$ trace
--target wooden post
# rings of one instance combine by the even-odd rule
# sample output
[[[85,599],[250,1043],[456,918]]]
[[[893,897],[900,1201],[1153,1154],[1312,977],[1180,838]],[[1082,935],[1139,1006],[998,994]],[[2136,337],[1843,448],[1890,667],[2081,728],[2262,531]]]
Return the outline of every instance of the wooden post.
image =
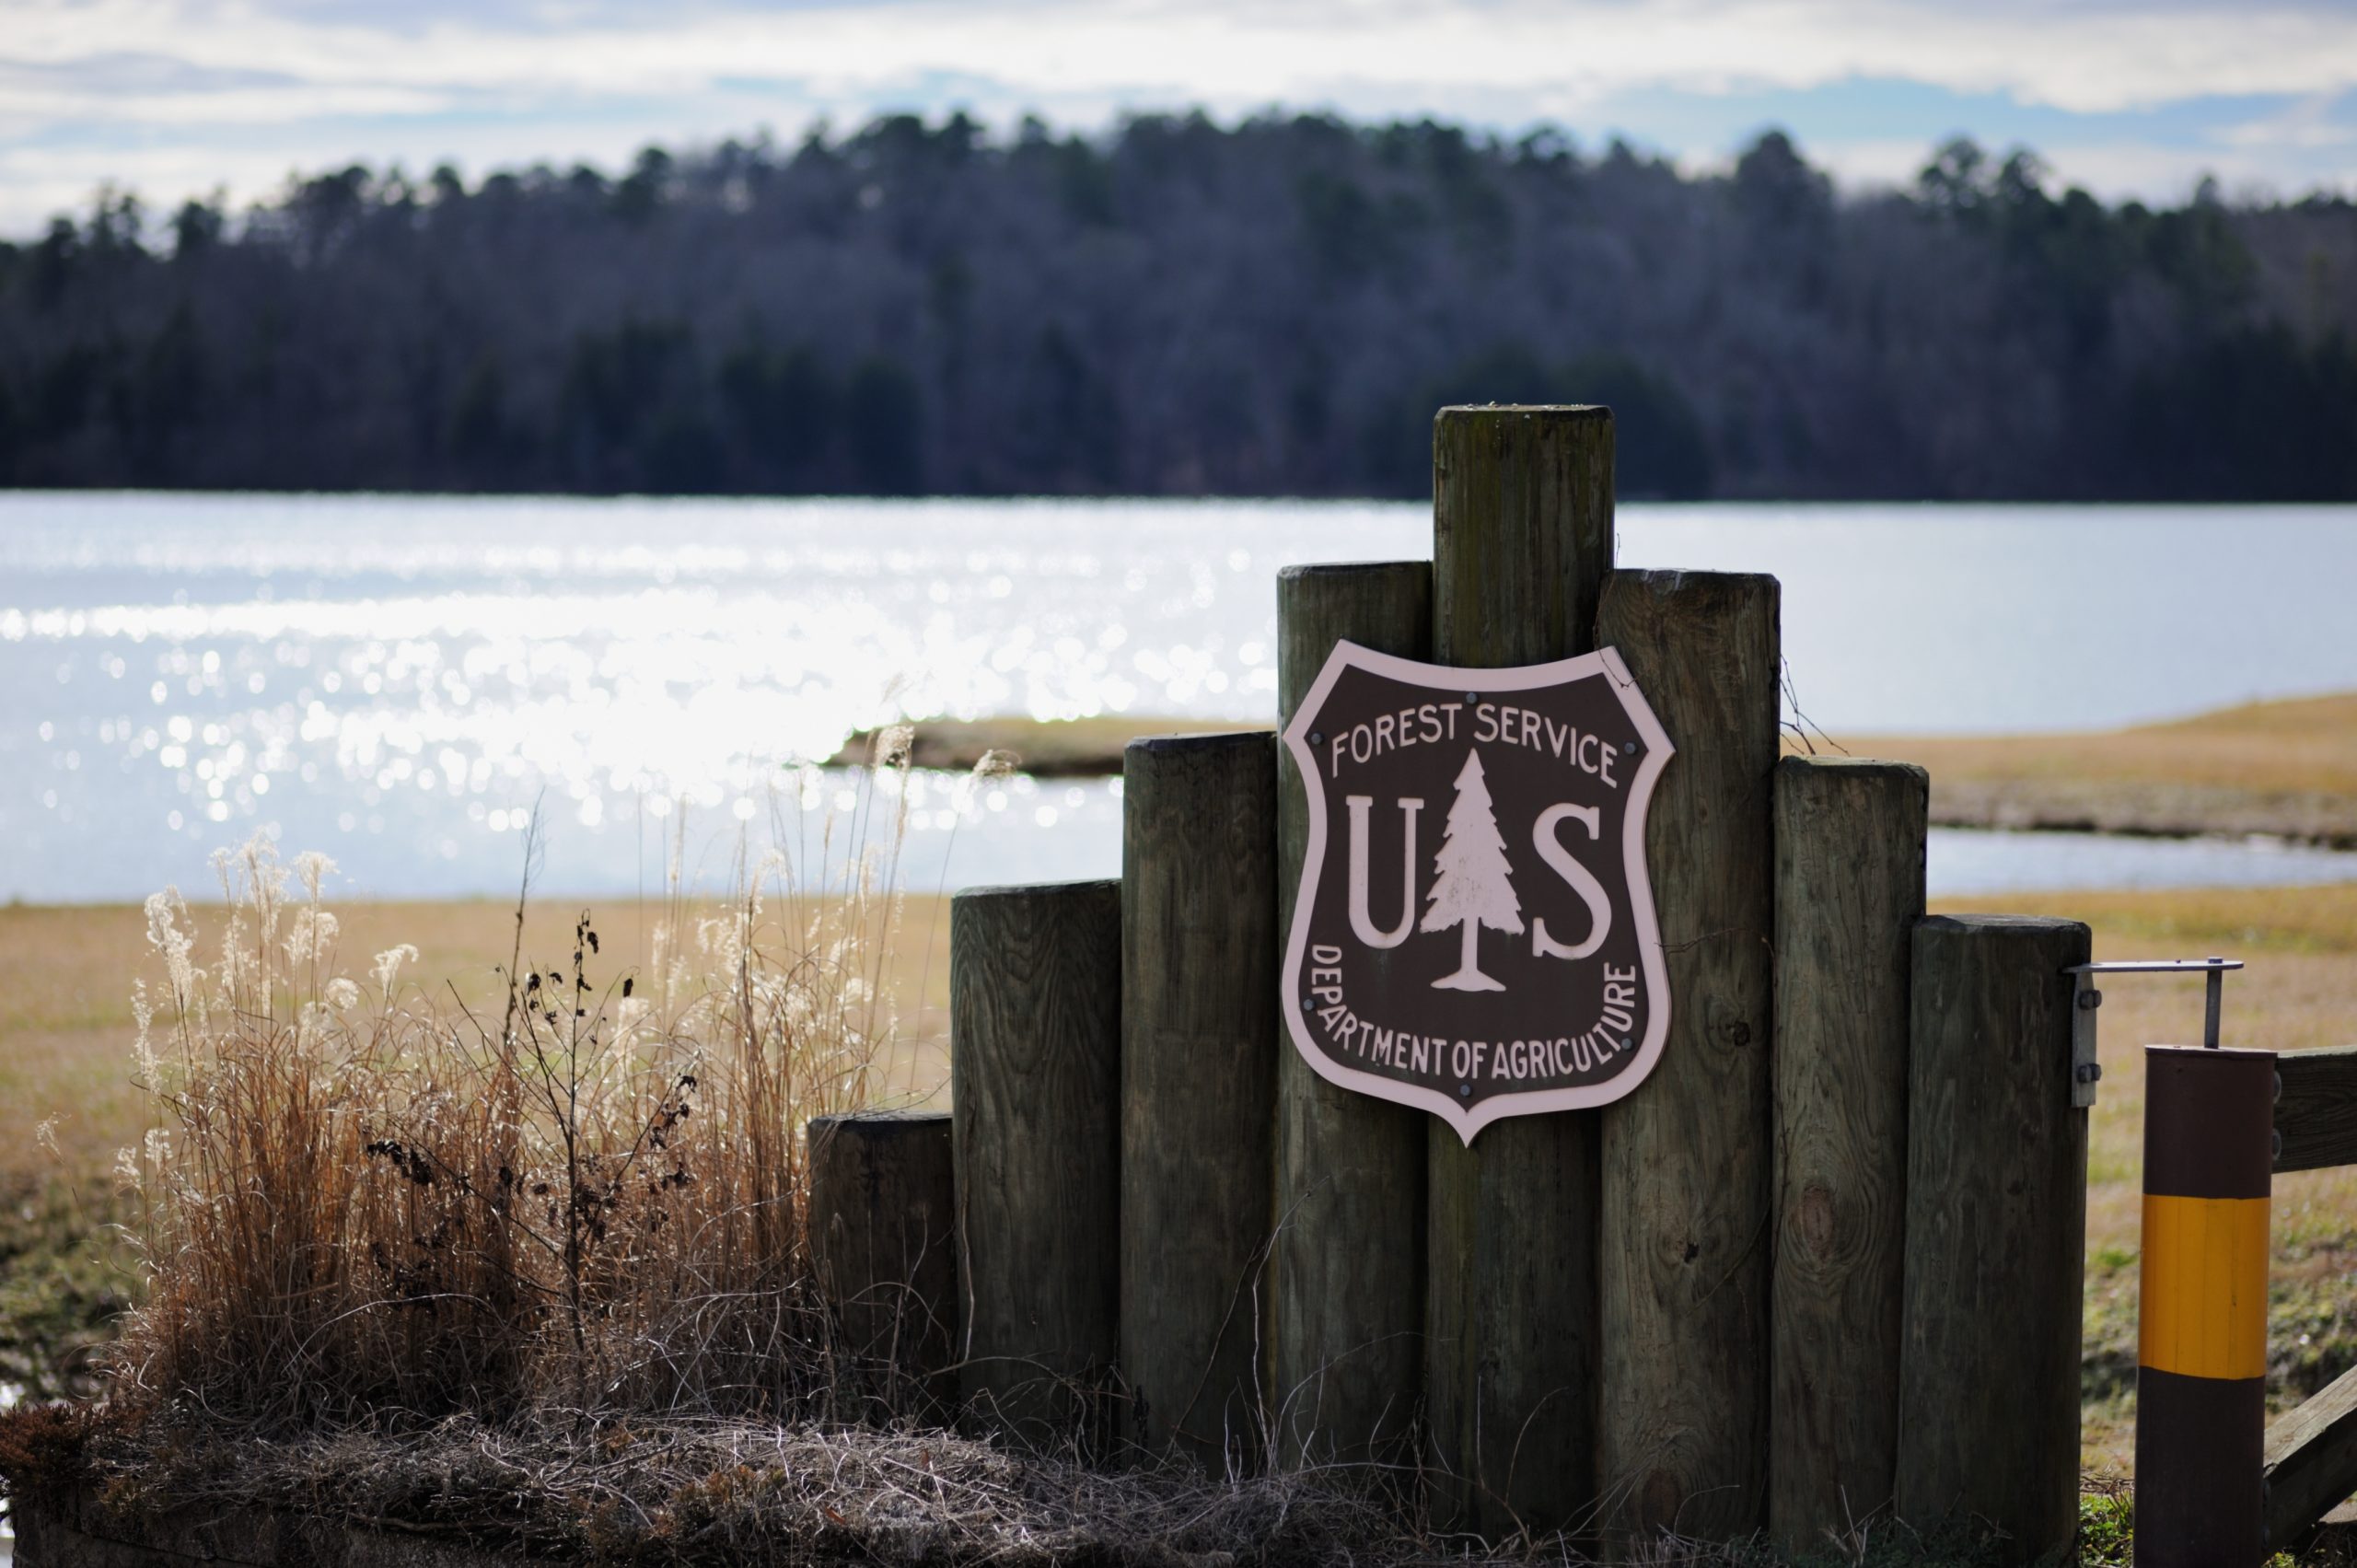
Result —
[[[1151,1451],[1180,1446],[1217,1474],[1250,1467],[1261,1452],[1264,1269],[1270,1228],[1278,1018],[1275,837],[1275,735],[1263,731],[1134,739],[1125,748],[1123,775],[1120,1364],[1133,1400],[1132,1434]]]
[[[1120,961],[1119,883],[1097,882],[967,889],[953,897],[951,926],[952,1082],[965,1337],[960,1390],[976,1420],[1028,1437],[1051,1440],[1077,1424],[1099,1437],[1108,1414],[1100,1399],[1117,1353]]]
[[[1913,935],[1903,1350],[1896,1500],[1899,1517],[1922,1528],[1969,1516],[2005,1531],[2012,1557],[2030,1562],[2066,1551],[2075,1536],[2080,1446],[2080,1370],[2088,1113],[2073,1106],[2072,978],[2061,970],[2090,958],[2089,927],[2061,920],[1980,915],[1926,918]]]
[[[1283,1463],[1396,1464],[1409,1458],[1423,1377],[1425,1120],[1422,1111],[1337,1087],[1317,1074],[1280,1033],[1271,1389]],[[1338,640],[1422,661],[1431,656],[1432,575],[1428,562],[1285,567],[1278,578],[1280,730],[1287,726]],[[1278,953],[1290,930],[1307,834],[1306,794],[1289,749],[1279,745]]]
[[[1928,775],[1917,765],[1826,757],[1787,758],[1777,767],[1775,799],[1774,1233],[1769,1526],[1789,1549],[1813,1550],[1886,1507],[1891,1496],[1898,1426],[1907,1146],[1909,988],[1912,928],[1924,912]]]
[[[1650,1079],[1603,1111],[1600,1288],[1604,1355],[1598,1475],[1608,1519],[1636,1536],[1665,1529],[1716,1540],[1750,1533],[1762,1523],[1767,1467],[1773,919],[1772,778],[1779,749],[1780,586],[1769,575],[1622,571],[1608,580],[1598,614],[1598,642],[1616,648],[1678,747],[1647,814],[1647,854],[1673,1002],[1667,1042]]]
[[[1445,407],[1436,417],[1434,435],[1434,644],[1440,661],[1479,668],[1503,668],[1567,657],[1594,648],[1596,610],[1614,552],[1614,441],[1611,412],[1604,407]]]
[[[814,1270],[837,1330],[840,1371],[853,1398],[877,1408],[844,1412],[853,1419],[912,1413],[936,1420],[957,1398],[953,1361],[957,1318],[954,1154],[951,1118],[946,1111],[868,1111],[813,1118],[807,1128],[809,1156],[808,1236]]]
[[[1429,1205],[1426,1394],[1439,1523],[1499,1538],[1520,1527],[1541,1532],[1582,1525],[1593,1503],[1597,1349],[1596,1307],[1596,1116],[1583,1111],[1507,1119],[1488,1128],[1469,1149],[1443,1121],[1427,1118]],[[1590,651],[1598,597],[1612,561],[1612,415],[1603,407],[1443,409],[1434,422],[1434,654],[1437,663],[1476,668],[1515,667]]]

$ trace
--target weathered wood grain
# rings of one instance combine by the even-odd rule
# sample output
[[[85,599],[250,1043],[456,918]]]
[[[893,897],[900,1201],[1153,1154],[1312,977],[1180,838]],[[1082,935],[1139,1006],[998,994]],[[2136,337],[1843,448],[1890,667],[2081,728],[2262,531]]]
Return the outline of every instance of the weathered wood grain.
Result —
[[[2282,1089],[2275,1109],[2274,1126],[2282,1142],[2273,1167],[2281,1173],[2357,1163],[2357,1046],[2281,1052],[2276,1067]]]
[[[1883,1509],[1891,1497],[1897,1439],[1903,1275],[1910,947],[1913,924],[1924,912],[1928,775],[1913,764],[1826,757],[1786,757],[1775,772],[1774,1172],[1775,1218],[1768,1519],[1773,1536],[1792,1549],[1821,1549],[1828,1536]]]
[[[1138,738],[1126,747],[1123,771],[1120,1364],[1132,1398],[1132,1432],[1151,1451],[1178,1446],[1217,1473],[1257,1465],[1265,1422],[1261,1411],[1264,1273],[1270,1231],[1279,1023],[1274,735],[1262,732]]]
[[[1781,589],[1769,575],[1618,571],[1607,581],[1598,616],[1598,642],[1616,647],[1678,749],[1660,779],[1647,819],[1647,851],[1673,1001],[1667,1042],[1648,1080],[1603,1111],[1599,1282],[1604,1353],[1598,1437],[1599,1483],[1614,1528],[1639,1536],[1663,1529],[1722,1539],[1758,1529],[1765,1504],[1771,1237],[1773,876],[1771,804],[1778,749]]]
[[[2278,1419],[2268,1430],[2263,1461],[2267,1554],[2293,1550],[2327,1513],[2357,1492],[2357,1369],[2344,1374],[2293,1410]]]
[[[951,924],[952,1089],[964,1321],[960,1392],[977,1423],[1052,1441],[1076,1425],[1100,1435],[1108,1415],[1102,1397],[1118,1349],[1120,903],[1118,881],[965,889],[953,897]]]
[[[958,1307],[953,1130],[947,1111],[867,1111],[814,1118],[807,1130],[809,1156],[808,1234],[814,1272],[830,1312],[837,1338],[838,1386],[874,1408],[845,1411],[853,1419],[912,1413],[936,1419],[954,1404],[957,1392],[953,1363]]]
[[[1434,645],[1442,661],[1477,668],[1504,668],[1569,656],[1594,648],[1596,609],[1614,551],[1614,440],[1611,411],[1600,406],[1493,406],[1443,408],[1434,427]]]
[[[1508,1118],[1487,1128],[1469,1149],[1443,1121],[1428,1117],[1429,1209],[1426,1396],[1438,1520],[1497,1539],[1521,1527],[1544,1531],[1583,1524],[1595,1498],[1596,1163],[1597,1118],[1590,1111]],[[1434,424],[1434,658],[1455,666],[1505,668],[1588,652],[1613,545],[1612,419],[1607,408],[1444,408]]]
[[[1282,1462],[1395,1465],[1411,1457],[1423,1380],[1425,1113],[1329,1084],[1281,1037],[1279,1045],[1271,1386]],[[1429,562],[1300,565],[1282,570],[1278,581],[1280,729],[1289,723],[1338,640],[1422,661],[1431,656],[1432,575]],[[1289,750],[1279,746],[1278,952],[1290,930],[1308,830],[1306,794]]]
[[[2073,980],[2062,970],[2089,960],[2089,927],[2071,921],[1979,915],[1927,918],[1915,927],[1911,977],[1904,1330],[1896,1504],[1899,1518],[1922,1527],[1967,1516],[2005,1530],[2020,1561],[2046,1560],[2069,1550],[2075,1532],[2080,1446],[2080,1365],[2088,1113],[2071,1105]]]

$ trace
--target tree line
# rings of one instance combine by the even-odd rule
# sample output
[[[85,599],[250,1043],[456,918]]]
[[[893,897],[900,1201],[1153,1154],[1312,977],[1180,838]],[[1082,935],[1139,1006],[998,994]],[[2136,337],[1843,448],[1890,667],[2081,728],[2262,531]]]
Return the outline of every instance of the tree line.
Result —
[[[2207,184],[2181,207],[2112,204],[2054,184],[2035,154],[1946,144],[1906,190],[1843,193],[1780,132],[1762,134],[1727,171],[1688,175],[1619,141],[1594,151],[1545,129],[1510,141],[1430,121],[1358,125],[1329,117],[1136,116],[1102,136],[1057,135],[1032,121],[998,138],[963,114],[672,153],[650,146],[623,173],[537,166],[481,180],[354,167],[291,181],[281,196],[238,214],[194,201],[156,222],[134,195],[110,189],[28,243],[0,244],[0,484],[463,491],[1417,495],[1428,488],[1430,414],[1448,401],[1605,401],[1617,409],[1622,493],[1663,496],[2270,499],[2357,497],[2357,206],[2338,198],[2228,204]]]

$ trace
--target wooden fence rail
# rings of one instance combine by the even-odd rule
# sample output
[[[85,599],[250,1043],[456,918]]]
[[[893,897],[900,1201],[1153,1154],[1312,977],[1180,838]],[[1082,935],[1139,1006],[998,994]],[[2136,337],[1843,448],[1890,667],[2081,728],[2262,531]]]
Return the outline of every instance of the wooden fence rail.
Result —
[[[2268,1551],[2294,1549],[2328,1512],[2357,1492],[2357,1370],[2351,1370],[2273,1423],[2267,1432],[2263,1461]],[[2357,1046],[2282,1052],[2275,1064],[2280,1086],[2273,1126],[2280,1142],[2273,1167],[2280,1173],[2357,1164]]]
[[[2284,1052],[2278,1057],[2277,1072],[2282,1086],[2275,1114],[2275,1130],[2282,1141],[2273,1167],[2280,1173],[2357,1164],[2357,1046]]]

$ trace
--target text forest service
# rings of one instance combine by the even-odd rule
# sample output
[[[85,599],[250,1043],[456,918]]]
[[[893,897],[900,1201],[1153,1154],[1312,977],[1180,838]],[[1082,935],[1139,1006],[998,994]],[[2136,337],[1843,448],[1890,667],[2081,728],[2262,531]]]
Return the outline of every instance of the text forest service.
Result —
[[[1306,788],[1309,830],[1283,979],[1285,1016],[1294,1043],[1315,1071],[1338,1086],[1427,1109],[1446,1119],[1467,1143],[1496,1118],[1600,1105],[1629,1094],[1653,1067],[1666,1036],[1670,1004],[1644,850],[1646,804],[1675,748],[1614,649],[1525,668],[1466,669],[1422,663],[1338,642],[1284,735]]]

